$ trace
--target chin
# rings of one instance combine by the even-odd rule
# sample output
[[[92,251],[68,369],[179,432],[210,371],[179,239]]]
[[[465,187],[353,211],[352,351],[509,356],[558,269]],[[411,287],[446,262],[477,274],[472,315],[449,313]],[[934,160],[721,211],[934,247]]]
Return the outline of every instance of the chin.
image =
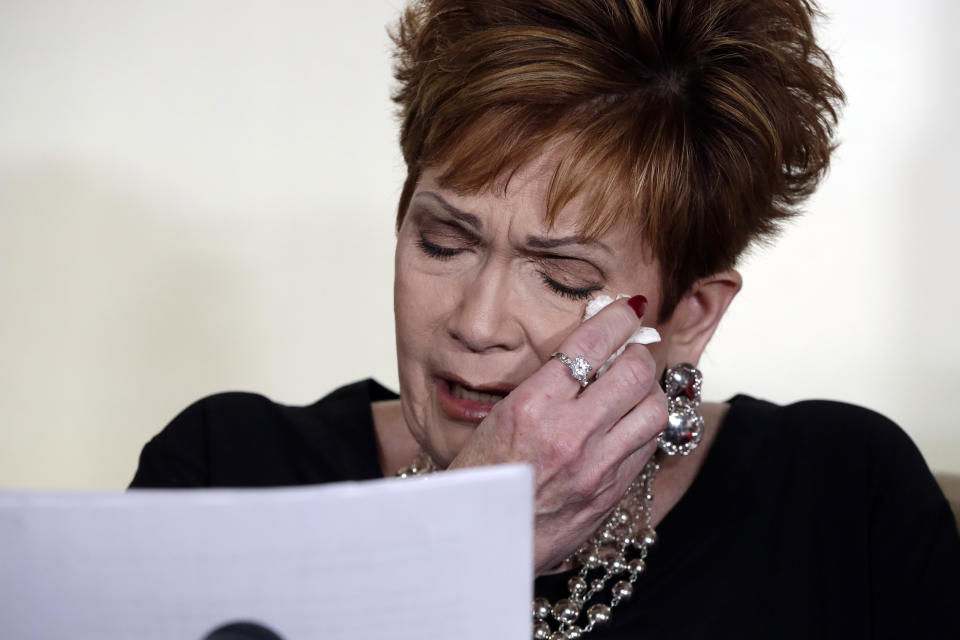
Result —
[[[518,367],[516,357],[505,367],[502,358],[495,363],[488,358],[481,362],[474,357],[465,358],[455,349],[443,350],[445,334],[430,340],[431,350],[424,346],[425,339],[420,332],[399,331],[398,335],[412,333],[406,338],[398,338],[398,344],[407,346],[398,350],[398,364],[403,412],[409,431],[423,450],[431,456],[438,465],[445,467],[452,462],[497,404],[513,391],[524,378],[527,367]]]
[[[461,451],[482,421],[501,397],[494,398],[489,394],[483,395],[443,376],[424,376],[424,381],[417,390],[410,389],[401,383],[401,397],[403,401],[403,414],[410,432],[421,447],[440,467],[447,467]]]
[[[448,467],[467,443],[475,429],[475,425],[452,424],[445,420],[440,419],[424,425],[420,425],[419,433],[414,434],[424,451],[428,453],[437,465],[444,468]]]

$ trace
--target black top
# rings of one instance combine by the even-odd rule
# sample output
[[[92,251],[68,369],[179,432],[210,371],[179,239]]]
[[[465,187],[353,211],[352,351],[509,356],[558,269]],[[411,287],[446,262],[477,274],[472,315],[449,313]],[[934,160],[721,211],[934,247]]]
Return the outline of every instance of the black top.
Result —
[[[868,410],[835,402],[809,401],[782,407],[742,395],[735,398],[702,469],[687,492],[657,528],[659,541],[649,552],[646,571],[636,580],[632,600],[615,608],[611,624],[586,636],[593,639],[734,637],[741,638],[960,638],[960,613],[953,609],[960,601],[960,538],[947,502],[910,438],[891,421]],[[205,398],[186,409],[144,447],[132,487],[265,487],[377,478],[381,476],[370,403],[398,397],[372,380],[347,385],[308,407],[286,407],[254,394],[228,393]],[[554,600],[565,593],[567,573],[537,579],[535,591]]]

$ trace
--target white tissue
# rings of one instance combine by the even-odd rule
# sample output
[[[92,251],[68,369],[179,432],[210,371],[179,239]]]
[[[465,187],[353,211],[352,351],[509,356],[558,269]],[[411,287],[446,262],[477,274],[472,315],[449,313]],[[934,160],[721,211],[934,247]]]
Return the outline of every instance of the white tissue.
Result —
[[[640,327],[598,370],[595,376],[600,377],[611,365],[614,361],[625,349],[630,343],[645,344],[650,344],[658,342],[662,339],[657,330],[651,327]],[[615,301],[615,299],[605,295],[600,295],[590,300],[587,305],[584,313],[583,322],[596,315],[603,308]],[[624,294],[619,294],[616,299],[628,298],[631,296]]]

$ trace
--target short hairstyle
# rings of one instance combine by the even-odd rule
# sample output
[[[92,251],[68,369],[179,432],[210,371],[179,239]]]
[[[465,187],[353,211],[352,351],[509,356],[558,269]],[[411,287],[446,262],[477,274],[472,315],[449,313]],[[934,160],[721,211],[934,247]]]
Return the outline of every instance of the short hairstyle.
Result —
[[[564,142],[550,185],[545,216],[550,225],[570,200],[582,192],[593,205],[581,216],[582,233],[594,237],[623,222],[639,232],[660,269],[663,297],[660,320],[668,318],[685,292],[699,279],[733,266],[750,242],[771,236],[815,188],[828,166],[839,109],[844,99],[829,57],[814,39],[813,20],[820,14],[813,0],[414,0],[391,32],[395,45],[396,102],[401,120],[400,142],[408,173],[399,204],[398,229],[423,168],[441,167],[440,184],[467,193],[506,186],[515,171],[558,141]]]

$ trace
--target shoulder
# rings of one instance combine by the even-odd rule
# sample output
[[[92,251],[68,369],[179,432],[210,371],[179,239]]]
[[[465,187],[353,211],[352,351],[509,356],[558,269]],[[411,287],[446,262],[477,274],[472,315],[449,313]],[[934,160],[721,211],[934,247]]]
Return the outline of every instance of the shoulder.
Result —
[[[823,400],[808,400],[785,405],[780,405],[744,396],[733,398],[720,438],[742,465],[749,465],[753,474],[781,482],[780,487],[788,487],[796,497],[804,496],[814,501],[821,509],[831,509],[848,517],[855,513],[874,520],[882,513],[905,512],[941,514],[948,505],[919,450],[904,430],[891,420],[872,410],[846,403]]]
[[[725,438],[724,469],[747,468],[738,487],[753,506],[754,522],[766,517],[777,522],[774,530],[789,531],[789,548],[800,554],[798,543],[810,553],[809,567],[830,567],[831,581],[825,584],[815,575],[809,581],[841,598],[858,591],[879,625],[908,637],[932,637],[917,631],[926,625],[930,629],[955,626],[952,603],[960,596],[960,538],[949,505],[914,442],[896,423],[873,411],[850,404],[820,400],[804,401],[782,406],[739,395],[731,401],[731,408],[717,441]]]
[[[800,503],[815,505],[816,515],[832,522],[864,527],[865,534],[875,543],[895,539],[906,545],[910,536],[919,539],[926,535],[941,535],[955,542],[949,544],[955,556],[957,534],[949,504],[916,445],[899,425],[875,411],[846,403],[824,400],[808,400],[783,406],[738,395],[731,402],[729,417],[728,449],[746,453],[739,462],[751,465],[753,477],[765,477],[781,492],[786,487],[791,497]]]
[[[837,429],[845,431],[876,430],[888,433],[903,432],[895,423],[879,413],[861,406],[830,400],[805,400],[789,404],[782,405],[744,395],[737,395],[729,401],[731,412],[737,419],[765,426],[772,426],[789,429],[802,428],[811,433],[832,432]]]
[[[784,454],[807,457],[823,462],[834,461],[846,467],[853,461],[891,462],[893,458],[909,459],[914,464],[925,467],[922,457],[911,439],[900,426],[878,412],[856,405],[830,400],[807,400],[781,405],[739,394],[730,401],[731,409],[723,428],[729,427],[743,437],[757,438]]]
[[[262,395],[249,392],[232,391],[213,394],[194,401],[171,420],[167,427],[152,440],[175,439],[179,437],[197,437],[202,431],[223,429],[242,430],[264,426],[264,418],[275,419],[283,410],[298,409],[294,407],[286,407]]]
[[[260,394],[241,392],[218,393],[198,400],[182,411],[144,447],[132,486],[261,486],[309,483],[351,478],[350,473],[369,474],[368,455],[375,447],[369,416],[371,401],[393,395],[373,380],[364,380],[337,389],[311,405],[295,406],[280,404]]]

